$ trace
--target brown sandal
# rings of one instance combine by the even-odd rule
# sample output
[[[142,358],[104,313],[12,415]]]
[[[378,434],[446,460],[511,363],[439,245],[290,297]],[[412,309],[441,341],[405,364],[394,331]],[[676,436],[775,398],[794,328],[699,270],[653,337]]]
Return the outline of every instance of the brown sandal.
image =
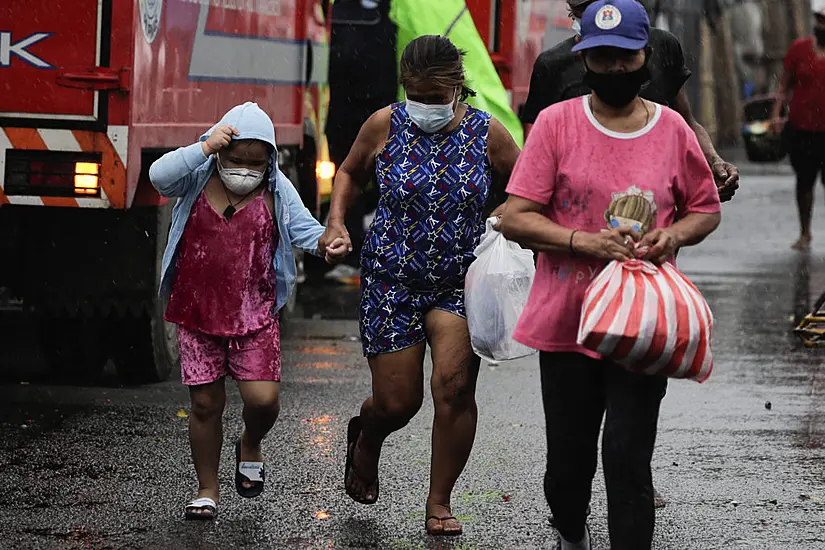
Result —
[[[379,492],[379,480],[377,476],[372,484],[370,484],[370,489],[374,488],[375,499],[369,499],[350,490],[350,476],[354,475],[363,482],[367,481],[354,466],[354,456],[357,443],[361,433],[361,429],[360,416],[355,416],[349,421],[347,433],[347,448],[344,479],[345,489],[348,495],[355,501],[361,504],[370,505],[377,503]]]
[[[445,516],[441,517],[433,515],[426,517],[425,524],[425,529],[428,535],[433,536],[459,536],[463,534],[463,527],[460,526],[457,531],[446,531],[444,528],[443,522],[451,520],[459,521],[453,516]],[[438,521],[442,531],[436,531],[429,528],[429,520],[434,520]]]

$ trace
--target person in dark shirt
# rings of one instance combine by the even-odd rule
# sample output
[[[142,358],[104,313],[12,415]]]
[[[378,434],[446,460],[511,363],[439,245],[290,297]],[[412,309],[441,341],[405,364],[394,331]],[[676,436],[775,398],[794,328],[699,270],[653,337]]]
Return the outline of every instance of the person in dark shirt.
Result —
[[[692,73],[686,66],[682,47],[678,39],[668,31],[652,28],[650,35],[652,54],[650,59],[651,81],[642,89],[641,97],[669,107],[678,112],[695,132],[702,150],[712,169],[722,202],[731,200],[739,186],[739,171],[735,166],[723,160],[717,152],[707,131],[693,116],[687,95],[683,87]],[[551,105],[590,93],[590,89],[583,83],[585,68],[579,55],[571,50],[580,38],[578,34],[542,53],[535,62],[527,100],[522,111],[521,118],[527,134],[541,111]],[[567,0],[571,15],[575,20],[574,29],[578,29],[578,23],[587,7],[596,0]]]
[[[330,100],[326,128],[330,159],[337,167],[341,166],[349,153],[361,127],[372,114],[397,100],[398,90],[396,49],[397,29],[389,16],[390,0],[336,0],[332,6],[329,77]],[[374,206],[366,193],[349,209],[346,225],[352,240],[353,251],[350,258],[325,275],[327,279],[342,282],[352,282],[360,276],[360,252],[364,236],[364,217]]]

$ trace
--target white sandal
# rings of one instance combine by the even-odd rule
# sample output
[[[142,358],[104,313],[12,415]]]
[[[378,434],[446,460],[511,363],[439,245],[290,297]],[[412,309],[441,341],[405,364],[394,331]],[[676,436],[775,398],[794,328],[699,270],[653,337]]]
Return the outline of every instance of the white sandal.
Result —
[[[188,520],[215,520],[217,516],[217,504],[213,499],[206,497],[197,498],[189,502],[185,507],[185,518]]]

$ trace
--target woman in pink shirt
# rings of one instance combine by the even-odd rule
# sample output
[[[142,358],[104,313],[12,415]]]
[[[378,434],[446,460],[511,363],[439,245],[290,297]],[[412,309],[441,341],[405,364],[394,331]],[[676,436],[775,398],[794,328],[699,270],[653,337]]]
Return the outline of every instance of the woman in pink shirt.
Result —
[[[667,379],[631,373],[577,344],[577,331],[585,289],[610,260],[628,260],[646,248],[644,258],[659,264],[673,259],[678,248],[699,243],[720,224],[720,205],[712,174],[693,132],[677,112],[639,98],[639,90],[649,80],[648,57],[649,19],[643,7],[634,0],[599,0],[588,8],[582,21],[582,41],[574,48],[581,53],[592,95],[553,105],[540,114],[510,179],[508,200],[501,226],[505,236],[539,252],[537,271],[530,298],[514,335],[516,340],[540,350],[541,379],[548,444],[547,470],[543,487],[565,550],[591,548],[586,516],[596,464],[599,431],[606,411],[602,454],[607,489],[610,539],[613,550],[651,548],[654,523],[653,489],[650,465],[660,405]]]

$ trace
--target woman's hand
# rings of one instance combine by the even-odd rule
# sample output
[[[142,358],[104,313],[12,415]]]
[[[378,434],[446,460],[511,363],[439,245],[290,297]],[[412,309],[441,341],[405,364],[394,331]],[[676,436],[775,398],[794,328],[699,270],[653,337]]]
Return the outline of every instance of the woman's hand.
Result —
[[[506,211],[507,203],[505,202],[497,207],[491,214],[489,217],[496,218],[493,229],[500,230],[502,217]]]
[[[329,264],[334,265],[340,263],[351,252],[352,248],[351,243],[348,238],[337,237],[331,244],[326,246],[325,251],[325,261]]]
[[[319,240],[318,248],[325,258],[326,263],[334,265],[341,262],[352,250],[352,246],[350,236],[343,223],[332,222],[328,224],[324,233]]]
[[[604,230],[599,233],[576,232],[573,236],[571,246],[572,252],[578,255],[585,255],[605,260],[625,261],[635,259],[635,243],[642,237],[638,232],[628,227],[621,227],[608,230]]]
[[[645,252],[641,257],[657,265],[661,265],[674,257],[680,246],[679,240],[674,231],[660,228],[652,230],[643,237],[639,244],[638,249]]]
[[[221,150],[230,144],[233,136],[239,136],[239,130],[227,125],[217,126],[205,141],[201,143],[204,153],[207,157]]]
[[[740,174],[738,168],[734,165],[725,161],[720,158],[712,163],[711,167],[721,202],[729,202],[734,196],[739,187]]]

